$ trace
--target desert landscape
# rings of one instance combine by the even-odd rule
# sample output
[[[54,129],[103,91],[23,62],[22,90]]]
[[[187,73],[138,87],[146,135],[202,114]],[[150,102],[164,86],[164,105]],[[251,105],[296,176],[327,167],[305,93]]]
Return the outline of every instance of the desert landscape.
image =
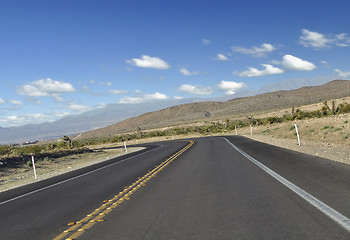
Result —
[[[0,191],[3,191],[71,171],[119,156],[126,154],[123,144],[132,145],[150,142],[162,141],[211,136],[240,135],[262,142],[284,148],[328,159],[350,165],[350,151],[349,147],[350,141],[350,113],[332,114],[328,116],[289,120],[284,122],[266,123],[267,119],[280,119],[294,111],[309,112],[318,111],[326,106],[331,110],[330,105],[336,106],[345,105],[350,102],[350,96],[299,106],[295,108],[281,108],[273,110],[266,108],[258,112],[240,113],[229,119],[227,114],[222,117],[211,117],[211,122],[206,119],[198,119],[194,122],[178,124],[174,126],[169,125],[162,128],[142,130],[145,137],[132,139],[132,135],[137,137],[139,133],[134,131],[129,133],[121,132],[115,134],[118,140],[113,143],[99,143],[96,139],[105,133],[106,129],[97,130],[79,135],[71,139],[83,139],[84,143],[94,142],[88,146],[89,151],[51,159],[47,157],[39,160],[36,164],[38,178],[35,180],[31,164],[26,160],[14,167],[10,167],[3,164],[0,179]],[[148,119],[152,115],[159,117],[159,113],[182,109],[179,106],[138,117],[138,121],[144,118]],[[300,145],[299,147],[294,123],[297,124],[300,136]],[[250,126],[247,126],[249,116],[255,121],[251,131]],[[128,149],[129,153],[143,149],[142,147],[133,147]],[[268,98],[279,94],[272,93],[263,95]],[[135,119],[130,119],[130,126],[134,126]],[[199,133],[194,132],[199,128],[206,131]],[[204,103],[208,107],[217,103]],[[116,147],[115,149],[103,150],[108,147]],[[6,157],[2,156],[2,162],[6,162]],[[96,134],[92,138],[88,138],[92,133]],[[107,129],[119,129],[112,126]],[[125,122],[116,124],[124,126]],[[236,123],[247,123],[241,126]],[[190,106],[195,109],[197,104]],[[186,109],[190,105],[185,105]],[[194,129],[194,131],[187,130]]]

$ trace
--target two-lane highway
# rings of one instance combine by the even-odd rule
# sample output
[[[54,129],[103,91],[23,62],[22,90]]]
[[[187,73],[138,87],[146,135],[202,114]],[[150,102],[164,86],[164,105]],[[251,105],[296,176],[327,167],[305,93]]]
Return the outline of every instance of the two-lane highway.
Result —
[[[350,167],[345,165],[260,143],[238,136],[195,138],[195,144],[188,149],[183,150],[176,159],[153,177],[123,202],[101,217],[104,221],[98,222],[80,235],[78,239],[350,239],[350,234],[346,227],[342,226],[324,212],[311,204],[264,170],[260,164],[293,184],[342,215],[346,219],[350,217]],[[92,173],[0,205],[0,221],[1,239],[52,239],[68,228],[67,223],[80,220],[103,204],[103,200],[111,198],[138,179],[143,176],[190,143],[184,141],[155,144],[163,146]],[[1,203],[6,200],[6,193],[1,193]]]
[[[77,221],[90,212],[101,205],[103,201],[110,198],[140,177],[144,175],[155,166],[180,149],[185,146],[187,142],[178,141],[176,142],[168,142],[156,144],[156,148],[152,146],[142,152],[129,154],[109,161],[61,176],[9,191],[0,194],[0,239],[51,239],[66,229],[69,222]]]

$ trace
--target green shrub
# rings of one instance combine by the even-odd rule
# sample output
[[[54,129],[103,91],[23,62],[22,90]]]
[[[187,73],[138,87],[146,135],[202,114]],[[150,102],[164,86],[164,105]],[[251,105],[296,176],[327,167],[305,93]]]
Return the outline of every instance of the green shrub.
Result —
[[[267,117],[266,119],[265,117],[264,124],[282,123],[283,121],[283,116],[282,118],[280,117]]]
[[[5,155],[9,155],[11,152],[12,148],[10,146],[6,145],[2,145],[1,147],[0,145],[0,157]]]
[[[30,160],[26,162],[26,164],[28,167],[32,167],[33,165],[31,160]]]
[[[339,107],[339,113],[349,113],[350,111],[350,104],[346,103],[342,104],[340,104]]]

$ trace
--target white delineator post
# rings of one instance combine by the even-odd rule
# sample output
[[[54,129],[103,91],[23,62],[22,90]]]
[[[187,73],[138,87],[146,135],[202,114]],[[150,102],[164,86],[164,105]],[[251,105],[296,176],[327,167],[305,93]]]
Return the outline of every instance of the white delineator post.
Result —
[[[32,156],[32,163],[34,172],[34,176],[36,180],[37,178],[37,177],[35,165],[34,156]]]
[[[238,135],[237,132],[237,128],[235,124],[235,134]]]
[[[124,146],[126,154],[127,152],[126,142],[124,140]]]
[[[297,135],[298,143],[299,147],[301,145],[300,140],[300,138],[297,125],[295,121],[295,125],[294,123],[296,132]]]
[[[250,126],[250,132],[252,136],[253,134],[253,128],[251,124]]]

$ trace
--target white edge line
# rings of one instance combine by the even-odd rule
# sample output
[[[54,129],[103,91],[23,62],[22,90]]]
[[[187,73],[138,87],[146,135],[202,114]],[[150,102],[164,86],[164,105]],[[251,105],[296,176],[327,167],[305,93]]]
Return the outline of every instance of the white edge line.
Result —
[[[232,143],[226,138],[224,138],[231,146],[249,160],[267,173],[274,178],[294,192],[323,213],[342,226],[346,230],[350,232],[350,220],[346,217],[337,211],[327,205],[310,194],[289,181],[266,166],[247,154]]]
[[[101,170],[111,166],[114,165],[118,164],[131,159],[137,157],[155,150],[159,148],[163,147],[163,145],[161,145],[158,147],[145,152],[141,153],[113,163],[107,165],[91,171],[85,173],[68,179],[62,181],[45,187],[29,192],[24,194],[7,200],[2,202],[0,202],[0,206],[1,205],[11,202],[29,195],[51,188],[62,184],[79,178],[90,174]]]

